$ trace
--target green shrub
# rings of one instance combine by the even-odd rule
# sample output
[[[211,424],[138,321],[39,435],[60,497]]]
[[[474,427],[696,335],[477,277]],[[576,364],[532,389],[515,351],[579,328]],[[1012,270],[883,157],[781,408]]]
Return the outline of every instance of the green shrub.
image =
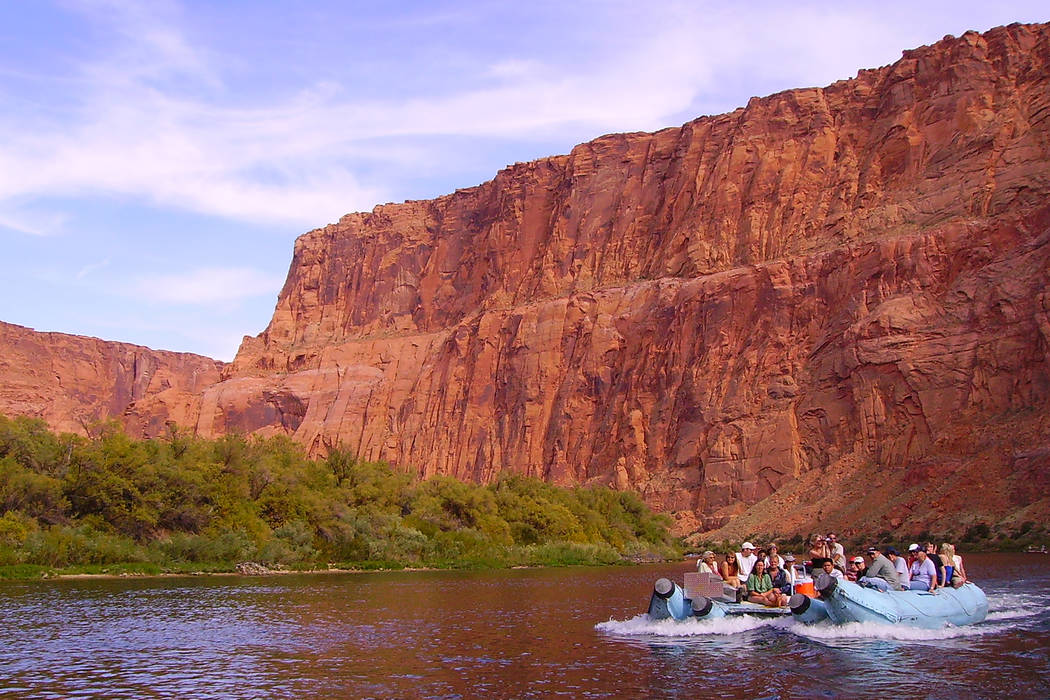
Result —
[[[177,571],[230,570],[237,562],[257,560],[294,569],[309,568],[332,561],[387,568],[400,566],[485,567],[532,563],[605,563],[661,553],[674,557],[677,544],[669,534],[670,519],[651,512],[636,494],[601,488],[559,488],[533,478],[511,475],[491,485],[468,484],[445,476],[420,482],[386,464],[365,461],[340,446],[332,446],[323,460],[307,459],[302,447],[286,437],[260,438],[232,435],[205,441],[173,427],[160,439],[134,441],[113,422],[90,426],[91,438],[51,434],[40,420],[0,418],[0,565],[61,568],[127,565],[145,570],[155,566]]]

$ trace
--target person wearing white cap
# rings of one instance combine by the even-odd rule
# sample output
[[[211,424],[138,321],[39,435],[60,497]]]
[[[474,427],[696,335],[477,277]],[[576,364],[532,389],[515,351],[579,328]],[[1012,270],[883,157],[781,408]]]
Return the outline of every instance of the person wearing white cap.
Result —
[[[846,579],[855,582],[864,575],[866,569],[864,557],[856,556],[850,560],[846,570]]]
[[[745,541],[741,546],[741,551],[736,554],[737,561],[740,571],[740,578],[745,581],[750,574],[758,558],[754,551],[755,549],[752,543]]]
[[[791,585],[791,590],[794,591],[794,587],[797,579],[795,567],[795,563],[796,559],[794,555],[790,553],[783,557],[784,561],[784,569],[789,581]]]
[[[906,563],[909,569],[909,578],[910,576],[910,570],[912,565],[917,559],[917,552],[922,548],[916,543],[912,543],[908,548],[908,557]]]

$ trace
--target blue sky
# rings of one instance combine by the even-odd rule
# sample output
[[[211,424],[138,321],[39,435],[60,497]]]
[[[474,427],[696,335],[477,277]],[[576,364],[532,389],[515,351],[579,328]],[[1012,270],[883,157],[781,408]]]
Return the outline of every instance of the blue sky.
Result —
[[[0,266],[5,293],[0,296],[0,320],[49,331],[80,334],[231,360],[243,335],[256,335],[267,325],[289,265],[295,236],[379,203],[428,198],[484,182],[507,164],[566,152],[575,144],[611,132],[657,129],[743,106],[750,97],[852,77],[858,70],[892,63],[903,49],[1002,24],[1050,20],[1046,2],[723,3],[719,2],[277,2],[234,0],[219,3],[109,0],[0,0]]]

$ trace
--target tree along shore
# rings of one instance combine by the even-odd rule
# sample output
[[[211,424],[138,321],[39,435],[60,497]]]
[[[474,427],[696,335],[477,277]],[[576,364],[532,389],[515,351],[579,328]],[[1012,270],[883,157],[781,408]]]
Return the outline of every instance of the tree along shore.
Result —
[[[51,432],[42,420],[0,417],[0,579],[83,574],[136,575],[232,572],[243,562],[256,562],[264,570],[360,570],[414,568],[479,568],[619,563],[680,557],[680,544],[670,533],[670,518],[652,512],[636,494],[601,487],[559,488],[529,477],[509,476],[489,485],[476,485],[441,476],[422,481],[385,464],[363,461],[339,446],[332,447],[325,458],[311,459],[288,437],[261,438],[230,435],[210,441],[172,429],[164,439],[131,440],[114,422],[92,426],[89,437]]]

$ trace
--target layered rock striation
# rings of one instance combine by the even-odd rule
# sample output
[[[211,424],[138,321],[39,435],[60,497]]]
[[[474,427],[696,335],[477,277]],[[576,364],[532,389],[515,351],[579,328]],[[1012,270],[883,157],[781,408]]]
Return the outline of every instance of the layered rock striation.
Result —
[[[223,363],[199,355],[154,350],[141,346],[67,334],[41,332],[0,321],[0,415],[26,415],[43,419],[55,430],[82,434],[89,431],[93,424],[110,419],[122,419],[125,411],[132,402],[168,394],[195,395],[219,381]],[[164,419],[192,422],[196,416],[174,414]]]
[[[682,531],[809,527],[810,523],[917,528],[948,511],[998,518],[1049,514],[1050,287],[1050,25],[1013,25],[906,52],[899,62],[823,88],[794,90],[750,101],[745,108],[657,132],[604,136],[557,157],[511,166],[485,184],[432,200],[376,207],[300,237],[272,321],[259,337],[245,339],[235,360],[210,387],[144,395],[124,416],[131,429],[152,435],[171,419],[212,437],[232,430],[292,436],[317,452],[334,443],[414,470],[484,481],[506,472],[528,473],[560,483],[607,483],[640,490],[655,507],[674,514]],[[959,487],[983,489],[977,505]]]

